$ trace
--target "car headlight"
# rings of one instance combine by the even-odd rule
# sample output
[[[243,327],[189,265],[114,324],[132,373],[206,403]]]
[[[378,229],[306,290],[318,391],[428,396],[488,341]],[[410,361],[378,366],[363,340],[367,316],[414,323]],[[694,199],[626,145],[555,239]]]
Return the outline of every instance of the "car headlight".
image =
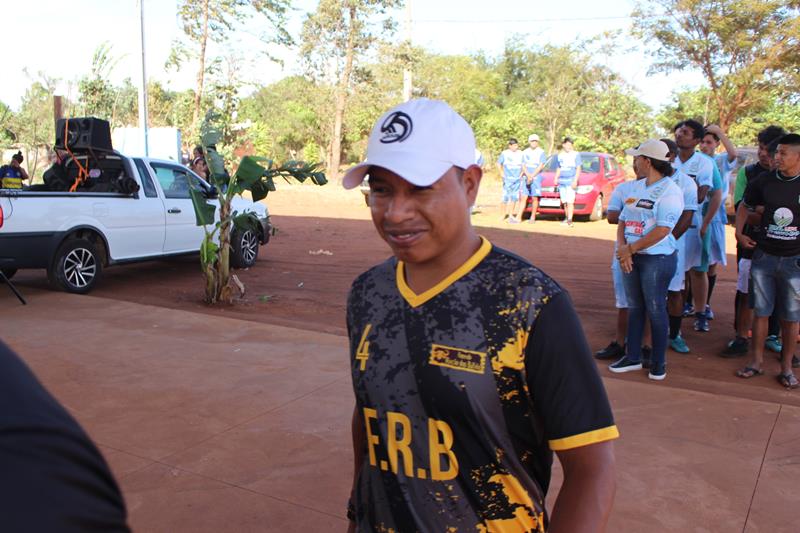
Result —
[[[586,194],[590,193],[593,189],[593,185],[582,185],[577,187],[576,192],[578,194]]]

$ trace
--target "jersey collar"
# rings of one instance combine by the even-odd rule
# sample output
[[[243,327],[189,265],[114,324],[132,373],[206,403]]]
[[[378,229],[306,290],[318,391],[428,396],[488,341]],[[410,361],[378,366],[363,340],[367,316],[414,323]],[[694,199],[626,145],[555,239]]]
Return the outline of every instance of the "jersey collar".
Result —
[[[481,236],[481,244],[478,250],[464,263],[457,269],[433,287],[420,294],[416,294],[406,283],[404,269],[404,262],[398,261],[396,269],[396,283],[399,291],[403,297],[411,307],[417,307],[425,303],[445,290],[451,285],[474,269],[491,251],[492,245],[485,237]]]

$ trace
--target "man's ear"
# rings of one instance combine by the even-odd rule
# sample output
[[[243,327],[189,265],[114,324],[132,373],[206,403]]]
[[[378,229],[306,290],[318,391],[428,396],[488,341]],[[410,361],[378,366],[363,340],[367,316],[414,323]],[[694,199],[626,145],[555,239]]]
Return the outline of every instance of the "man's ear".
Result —
[[[464,170],[462,177],[462,182],[467,196],[468,204],[470,207],[475,205],[479,188],[483,173],[481,168],[477,165],[472,165]]]

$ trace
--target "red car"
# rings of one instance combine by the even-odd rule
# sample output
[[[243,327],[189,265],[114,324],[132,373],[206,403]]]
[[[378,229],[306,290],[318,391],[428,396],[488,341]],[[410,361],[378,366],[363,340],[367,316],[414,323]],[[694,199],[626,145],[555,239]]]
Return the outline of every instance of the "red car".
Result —
[[[617,185],[626,179],[625,173],[614,157],[606,153],[580,152],[582,162],[574,208],[574,216],[582,216],[592,221],[602,219],[612,192]],[[557,156],[553,155],[549,158],[541,175],[542,196],[540,198],[537,213],[548,215],[564,215],[564,210],[560,200],[557,187],[554,182],[557,165]],[[529,215],[533,206],[529,196],[525,211]]]

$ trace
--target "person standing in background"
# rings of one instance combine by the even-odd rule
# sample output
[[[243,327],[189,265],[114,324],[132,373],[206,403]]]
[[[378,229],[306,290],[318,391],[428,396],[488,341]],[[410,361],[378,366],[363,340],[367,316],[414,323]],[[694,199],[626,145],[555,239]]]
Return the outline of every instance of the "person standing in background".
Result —
[[[580,154],[574,151],[573,142],[570,137],[565,137],[562,142],[562,148],[557,157],[558,163],[554,181],[558,188],[560,199],[565,211],[565,218],[562,222],[562,225],[573,226],[573,220],[574,206],[581,168],[582,161]]]
[[[23,180],[31,181],[26,171],[21,165],[24,159],[20,150],[17,153],[12,156],[10,164],[0,167],[0,188],[11,189],[23,189]]]
[[[502,202],[503,206],[503,220],[507,220],[508,223],[520,223],[520,219],[515,218],[522,195],[522,188],[523,180],[522,176],[523,158],[522,152],[518,151],[518,143],[515,138],[511,138],[508,143],[508,148],[502,152],[498,160],[498,169],[502,176],[503,190]]]
[[[546,162],[546,156],[545,152],[539,145],[540,140],[538,135],[533,134],[528,137],[529,146],[523,152],[523,187],[531,198],[531,215],[528,223],[535,223],[539,200],[541,196],[541,174]],[[517,217],[521,220],[527,202],[523,200]]]

